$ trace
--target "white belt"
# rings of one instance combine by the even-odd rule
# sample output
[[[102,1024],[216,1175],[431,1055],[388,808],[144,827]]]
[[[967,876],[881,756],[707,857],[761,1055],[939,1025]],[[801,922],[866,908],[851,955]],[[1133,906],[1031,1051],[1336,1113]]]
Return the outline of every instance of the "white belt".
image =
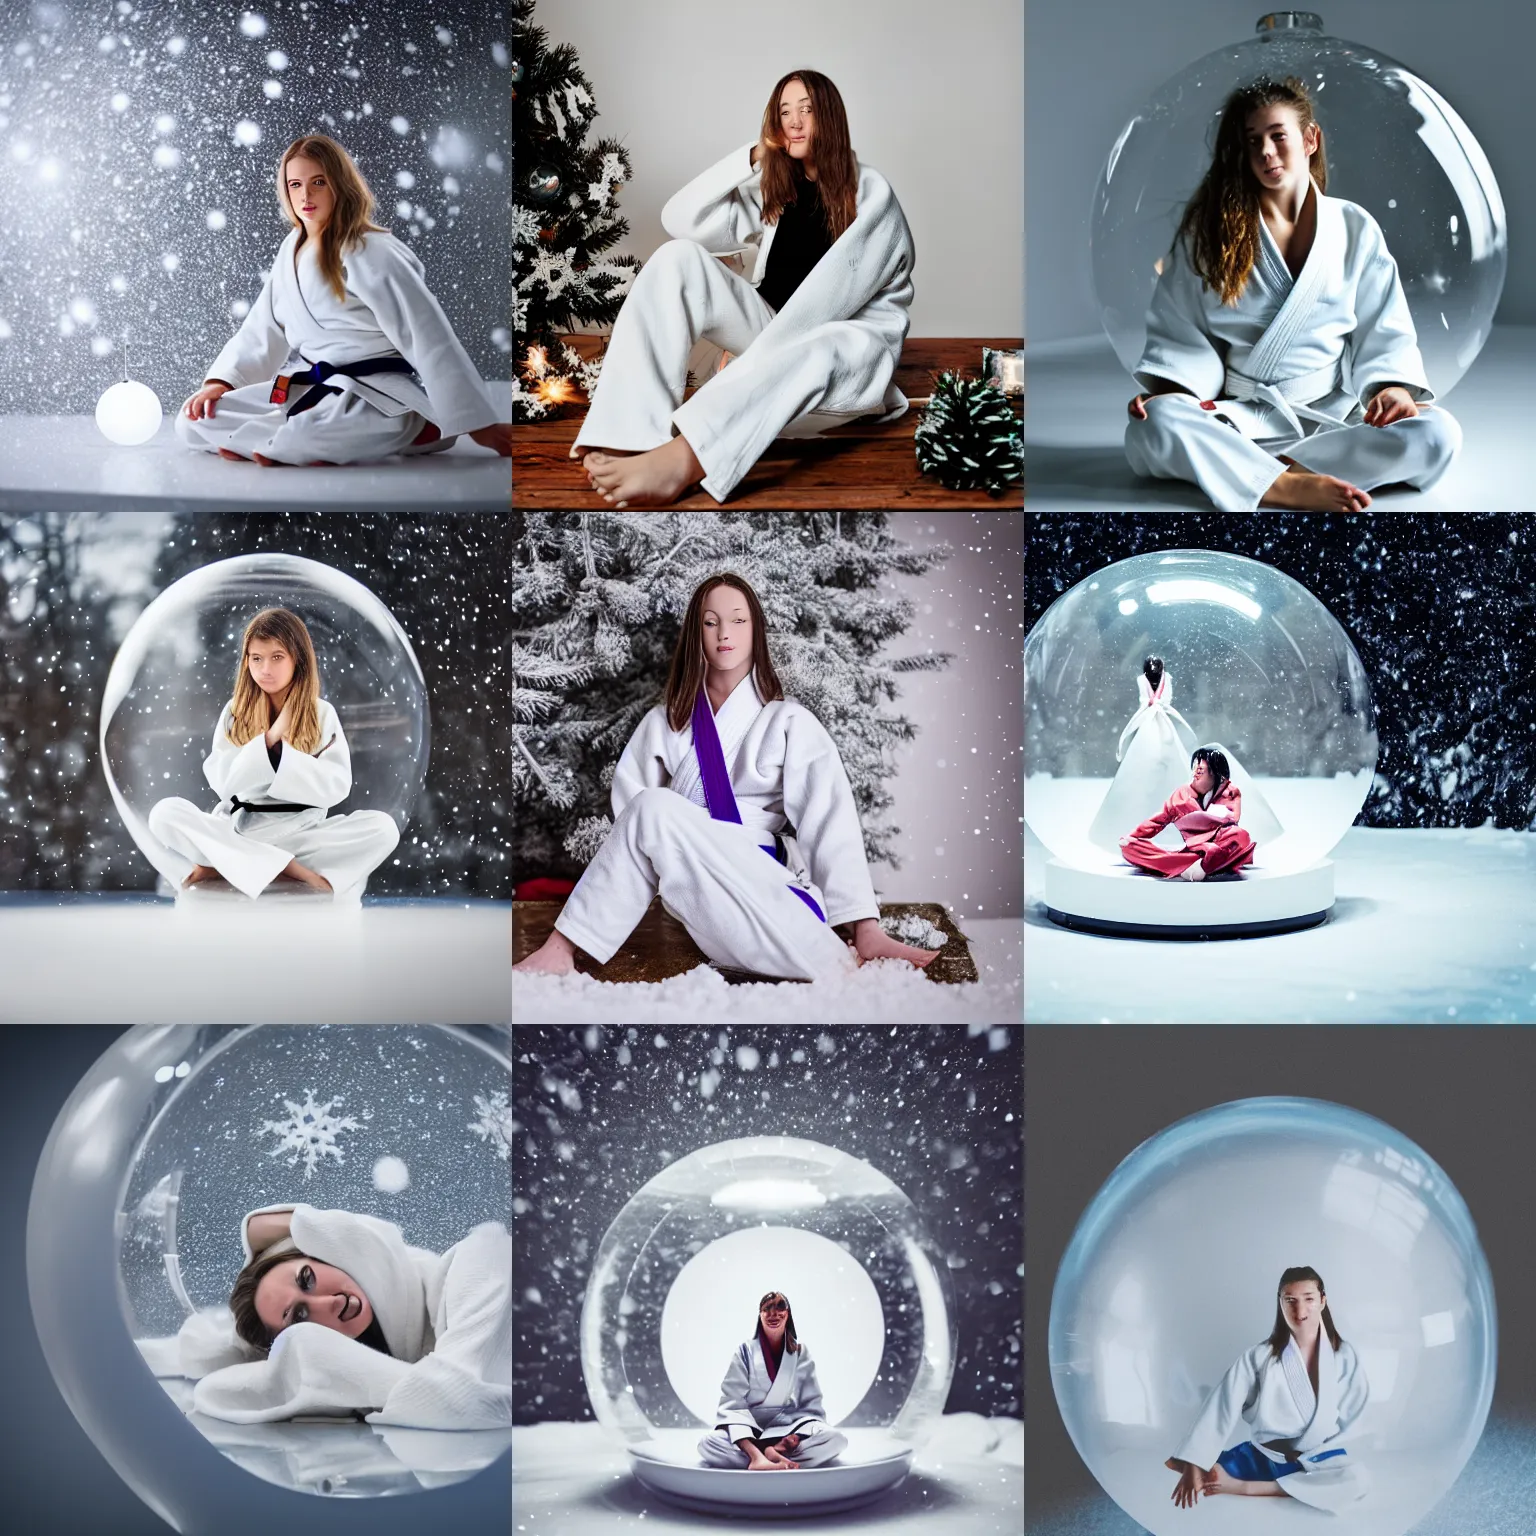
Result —
[[[1264,403],[1278,410],[1291,426],[1297,437],[1305,436],[1301,418],[1323,425],[1336,427],[1346,425],[1345,420],[1338,416],[1309,408],[1311,402],[1335,393],[1342,381],[1342,365],[1337,362],[1311,372],[1278,381],[1257,380],[1229,367],[1226,373],[1223,389],[1224,396],[1242,401]]]

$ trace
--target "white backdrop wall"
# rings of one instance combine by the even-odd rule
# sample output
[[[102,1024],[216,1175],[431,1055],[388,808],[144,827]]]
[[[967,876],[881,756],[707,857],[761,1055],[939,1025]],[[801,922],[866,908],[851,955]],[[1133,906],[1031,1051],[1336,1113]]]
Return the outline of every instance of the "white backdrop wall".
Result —
[[[590,135],[617,137],[631,153],[636,175],[619,199],[632,231],[622,248],[645,259],[667,238],[659,220],[662,206],[676,190],[731,150],[756,139],[768,94],[780,76],[796,68],[815,68],[835,81],[847,106],[854,151],[889,179],[911,225],[917,253],[911,335],[995,338],[1023,335],[1023,0],[960,0],[945,7],[926,0],[833,0],[784,8],[709,0],[541,0],[534,15],[552,44],[572,43],[594,88],[599,115]]]

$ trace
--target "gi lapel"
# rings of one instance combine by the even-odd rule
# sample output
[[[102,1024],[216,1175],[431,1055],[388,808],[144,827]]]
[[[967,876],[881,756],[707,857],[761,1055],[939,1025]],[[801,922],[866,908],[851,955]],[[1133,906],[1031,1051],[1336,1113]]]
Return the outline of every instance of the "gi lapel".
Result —
[[[784,1407],[791,1400],[797,1355],[790,1353],[786,1347],[782,1355],[777,1372],[762,1405],[765,1409]],[[763,1367],[766,1375],[766,1361],[760,1339],[758,1345],[759,1358],[763,1358]]]
[[[740,824],[742,819],[735,798],[716,725],[714,713],[710,705],[706,689],[702,686],[696,695],[692,719],[694,752],[708,810],[712,819]]]
[[[1316,1418],[1318,1405],[1317,1395],[1313,1390],[1304,1358],[1293,1337],[1288,1342],[1281,1359],[1285,1380],[1296,1409],[1301,1430],[1293,1439],[1300,1442]],[[1323,1379],[1325,1365],[1331,1361],[1331,1351],[1327,1359],[1322,1352],[1327,1342],[1324,1336],[1319,1342],[1319,1381]]]
[[[1306,1427],[1298,1440],[1298,1449],[1306,1449],[1317,1446],[1335,1432],[1338,1420],[1338,1362],[1325,1328],[1320,1334],[1318,1345],[1318,1385],[1314,1400],[1314,1410]]]

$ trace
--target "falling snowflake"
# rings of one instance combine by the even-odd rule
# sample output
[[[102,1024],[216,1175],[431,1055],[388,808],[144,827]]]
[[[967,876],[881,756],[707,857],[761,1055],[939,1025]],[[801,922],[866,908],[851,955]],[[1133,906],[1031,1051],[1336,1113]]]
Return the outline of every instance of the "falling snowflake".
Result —
[[[508,1092],[498,1091],[488,1097],[477,1094],[474,1099],[477,1118],[468,1128],[487,1143],[503,1161],[509,1161],[512,1135],[512,1118]]]
[[[284,1099],[288,1119],[265,1121],[256,1133],[257,1138],[271,1134],[280,1137],[279,1145],[267,1154],[276,1158],[286,1151],[293,1152],[287,1164],[294,1167],[302,1158],[306,1166],[305,1179],[311,1178],[322,1157],[333,1157],[340,1166],[346,1160],[337,1142],[338,1132],[361,1129],[360,1122],[349,1116],[337,1116],[330,1112],[343,1101],[340,1096],[318,1104],[311,1089],[306,1091],[303,1105]]]

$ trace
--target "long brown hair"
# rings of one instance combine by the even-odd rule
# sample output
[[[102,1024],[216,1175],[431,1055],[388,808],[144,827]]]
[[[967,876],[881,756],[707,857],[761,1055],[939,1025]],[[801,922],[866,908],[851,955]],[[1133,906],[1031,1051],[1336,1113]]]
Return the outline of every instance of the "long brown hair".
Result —
[[[293,158],[301,156],[319,164],[333,191],[335,203],[332,215],[320,235],[317,256],[318,267],[339,301],[345,297],[342,263],[344,254],[370,232],[383,232],[382,226],[373,222],[375,198],[367,182],[345,148],[327,135],[308,135],[295,140],[282,155],[276,170],[276,193],[285,219],[299,231],[299,247],[306,241],[307,232],[293,208],[286,184],[286,167]]]
[[[727,572],[709,576],[695,589],[688,606],[671,663],[665,694],[668,721],[672,729],[680,732],[690,721],[697,693],[704,684],[706,668],[702,630],[706,595],[714,588],[723,585],[739,592],[745,597],[753,629],[753,678],[759,699],[765,704],[785,698],[770,657],[763,609],[755,592],[745,579]]]
[[[309,633],[301,618],[287,609],[277,608],[260,611],[247,625],[242,638],[228,736],[233,745],[242,746],[267,730],[275,717],[270,700],[251,677],[247,659],[250,645],[255,640],[277,641],[295,660],[295,669],[288,696],[292,724],[287,739],[296,751],[312,754],[321,746],[318,703],[320,698],[318,663]]]
[[[761,133],[762,142],[769,147],[760,162],[764,223],[775,224],[786,206],[796,201],[794,159],[788,154],[779,126],[780,99],[787,84],[800,79],[812,102],[812,155],[829,234],[834,242],[855,219],[859,176],[858,163],[852,149],[845,107],[836,85],[826,76],[814,70],[796,70],[784,76],[774,88],[764,112]]]
[[[758,1316],[756,1331],[758,1339],[766,1345],[762,1330],[761,1311],[770,1300],[778,1300],[784,1303],[787,1313],[783,1347],[787,1353],[798,1353],[801,1347],[795,1327],[792,1310],[784,1293],[777,1291],[770,1291],[761,1298],[758,1304]]]
[[[1325,1284],[1316,1270],[1308,1266],[1286,1268],[1277,1287],[1276,1320],[1268,1341],[1275,1359],[1281,1357],[1292,1337],[1279,1297],[1288,1285],[1309,1281],[1315,1283],[1324,1305],[1320,1320],[1335,1351],[1340,1347],[1342,1340],[1333,1320],[1328,1304]]]
[[[1291,76],[1279,81],[1263,78],[1233,92],[1227,99],[1219,124],[1211,166],[1183,213],[1176,241],[1186,239],[1191,263],[1206,288],[1219,292],[1223,305],[1234,306],[1243,293],[1259,253],[1261,219],[1258,183],[1251,170],[1246,136],[1248,117],[1261,108],[1278,105],[1292,107],[1302,130],[1317,128],[1319,145],[1310,158],[1310,174],[1320,193],[1327,192],[1327,168],[1325,146],[1309,92],[1301,79]]]

